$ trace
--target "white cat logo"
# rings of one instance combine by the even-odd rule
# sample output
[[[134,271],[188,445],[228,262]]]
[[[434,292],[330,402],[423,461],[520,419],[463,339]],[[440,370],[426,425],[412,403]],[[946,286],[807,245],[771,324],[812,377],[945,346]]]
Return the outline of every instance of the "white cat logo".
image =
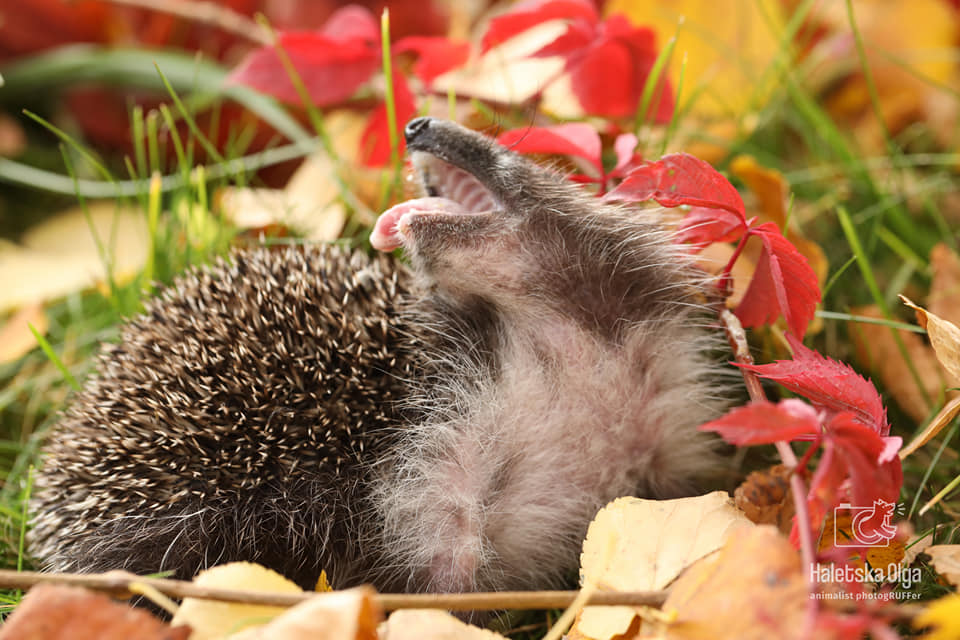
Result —
[[[895,536],[897,529],[890,523],[896,504],[878,498],[871,507],[856,507],[846,503],[838,505],[834,510],[834,546],[839,547],[860,547],[864,546],[881,547],[888,546],[890,541]],[[849,535],[837,526],[840,517],[847,510],[852,516]],[[875,524],[878,512],[882,517],[882,521],[879,527]]]

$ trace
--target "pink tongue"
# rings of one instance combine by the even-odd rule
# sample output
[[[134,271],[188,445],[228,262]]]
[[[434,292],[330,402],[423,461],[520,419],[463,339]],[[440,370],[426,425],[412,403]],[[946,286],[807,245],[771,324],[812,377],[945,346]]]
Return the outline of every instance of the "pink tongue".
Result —
[[[438,197],[425,197],[404,202],[394,206],[381,214],[376,223],[370,238],[371,245],[376,249],[386,252],[391,251],[403,245],[403,233],[400,227],[404,226],[402,218],[408,214],[427,215],[445,213],[464,213],[462,206],[458,203],[450,199]]]

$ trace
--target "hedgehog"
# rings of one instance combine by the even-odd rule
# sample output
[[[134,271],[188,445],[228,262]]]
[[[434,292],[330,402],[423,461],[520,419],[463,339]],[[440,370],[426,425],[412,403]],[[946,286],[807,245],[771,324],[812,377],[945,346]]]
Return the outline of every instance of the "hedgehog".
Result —
[[[378,257],[336,246],[237,250],[227,259],[183,276],[124,328],[50,436],[35,484],[30,548],[48,570],[84,572],[123,569],[141,573],[167,571],[186,579],[202,568],[232,560],[255,560],[309,587],[324,569],[338,587],[366,581],[384,591],[439,592],[548,588],[564,584],[576,571],[581,541],[597,509],[622,494],[661,498],[689,495],[719,460],[712,438],[695,428],[723,410],[715,329],[710,324],[711,282],[659,222],[656,211],[608,205],[554,171],[527,160],[480,133],[448,121],[419,117],[405,126],[406,144],[424,196],[394,206],[380,216],[369,239]]]

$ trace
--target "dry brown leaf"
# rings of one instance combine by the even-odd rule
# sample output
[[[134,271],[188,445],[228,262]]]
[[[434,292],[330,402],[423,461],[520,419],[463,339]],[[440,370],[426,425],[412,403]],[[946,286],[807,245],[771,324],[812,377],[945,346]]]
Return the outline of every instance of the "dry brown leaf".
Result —
[[[249,628],[229,636],[229,640],[377,640],[377,627],[383,617],[382,611],[374,598],[376,591],[367,585],[352,589],[320,594],[289,609],[265,625]]]
[[[933,274],[930,292],[927,298],[927,308],[933,313],[941,317],[950,318],[960,318],[960,257],[946,245],[939,242],[931,251],[930,258],[930,264]]]
[[[31,229],[23,236],[20,245],[0,240],[0,312],[63,296],[69,293],[91,287],[106,279],[105,266],[83,210],[78,206],[60,214]],[[112,201],[89,202],[88,211],[94,228],[111,260],[114,279],[123,281],[138,272],[145,262],[148,245],[148,236],[144,215],[132,208],[120,208]]]
[[[26,136],[19,122],[7,113],[0,113],[0,156],[13,157],[20,155],[24,150],[26,146]]]
[[[703,496],[663,501],[625,497],[615,500],[600,511],[589,527],[581,556],[581,578],[582,582],[595,581],[601,589],[622,591],[659,590],[671,583],[684,568],[720,547],[733,530],[754,526],[735,506],[729,495],[724,492],[714,492]],[[583,637],[605,639],[625,633],[633,623],[638,611],[631,607],[586,607],[574,628]]]
[[[934,407],[928,404],[909,371],[908,367],[901,355],[890,328],[882,325],[867,323],[849,323],[849,330],[859,360],[869,368],[872,374],[877,376],[902,409],[918,423],[926,418]],[[927,397],[935,403],[941,397],[945,384],[943,371],[931,349],[926,345],[922,337],[912,332],[900,330],[898,334],[917,372]],[[874,305],[850,309],[853,315],[882,319],[884,314]]]
[[[955,586],[960,586],[960,545],[934,545],[926,548],[923,552],[931,557],[933,568]]]
[[[819,2],[814,4],[810,19],[813,25],[819,24],[831,34],[817,47],[827,57],[822,67],[831,69],[850,68],[850,75],[828,98],[827,107],[834,117],[852,127],[854,135],[865,149],[879,152],[885,149],[885,128],[895,133],[902,127],[923,116],[930,94],[948,92],[938,86],[949,87],[955,70],[955,62],[941,52],[951,50],[960,34],[954,9],[941,0],[854,0],[853,7],[857,25],[865,47],[871,78],[877,93],[883,125],[875,116],[868,85],[854,47],[845,2]],[[838,83],[835,77],[826,79],[832,89]]]
[[[951,322],[936,315],[915,304],[906,297],[901,295],[900,298],[903,303],[915,310],[918,323],[922,328],[926,329],[932,346],[939,361],[955,381],[960,381],[960,329]]]
[[[34,303],[22,308],[8,319],[0,329],[0,364],[11,362],[17,360],[37,346],[37,341],[30,329],[31,325],[41,336],[46,333],[49,323],[42,304]]]
[[[383,626],[380,635],[381,640],[505,640],[504,636],[489,630],[466,624],[445,611],[425,609],[396,610]]]
[[[755,524],[769,524],[777,527],[784,535],[790,532],[795,508],[790,488],[790,470],[783,465],[777,465],[767,469],[752,472],[736,490],[734,497],[736,506]]]
[[[898,454],[901,459],[904,459],[928,442],[950,424],[951,424],[960,410],[960,396],[954,396],[940,411],[930,422],[922,432],[913,438],[910,443],[903,447]]]
[[[254,605],[185,598],[173,620],[173,624],[186,624],[195,630],[190,640],[213,640],[225,638],[230,634],[250,626],[264,624],[288,610],[282,607]],[[233,562],[203,571],[192,581],[199,586],[277,592],[282,593],[302,593],[302,589],[281,575],[258,564],[246,562]]]
[[[933,537],[933,531],[924,536],[920,537],[915,536],[908,541],[905,551],[903,562],[903,566],[910,566],[920,554],[925,553],[928,548],[932,545]]]
[[[102,594],[76,587],[44,584],[33,587],[0,629],[0,640],[128,640],[133,637],[139,640],[186,640],[191,635],[188,627],[167,624],[152,616],[148,612],[114,600]]]
[[[673,618],[666,626],[661,637],[672,640],[743,640],[776,638],[783,639],[813,637],[824,639],[831,637],[828,633],[808,635],[804,626],[809,603],[806,580],[802,572],[800,555],[775,528],[767,526],[735,530],[720,550],[694,564],[676,581],[663,607],[664,614]]]
[[[788,188],[785,180],[780,172],[760,166],[752,156],[746,155],[739,155],[732,160],[730,166],[730,172],[744,182],[756,200],[755,206],[764,216],[766,220],[776,223],[781,230],[786,226]]]

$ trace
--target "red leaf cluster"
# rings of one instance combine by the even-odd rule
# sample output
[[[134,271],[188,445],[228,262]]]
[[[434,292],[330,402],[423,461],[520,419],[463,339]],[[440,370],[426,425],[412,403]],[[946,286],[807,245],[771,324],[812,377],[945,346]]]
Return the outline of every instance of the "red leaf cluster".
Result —
[[[373,74],[380,66],[379,28],[374,17],[364,8],[350,4],[334,13],[321,29],[313,31],[282,31],[277,36],[278,46],[283,50],[298,73],[312,101],[320,107],[341,102],[352,96]],[[299,96],[274,46],[263,46],[249,53],[230,75],[230,82],[246,85],[288,103],[299,103]]]
[[[311,101],[321,107],[342,103],[356,94],[381,69],[382,55],[379,27],[375,18],[365,7],[349,5],[335,12],[321,29],[309,31],[288,30],[278,33],[277,46],[260,47],[247,55],[229,76],[229,81],[251,87],[287,103],[300,104],[300,97],[277,50],[283,51],[298,74]],[[427,86],[439,75],[465,62],[469,54],[469,44],[454,42],[443,37],[411,36],[401,39],[391,48],[394,56],[411,53],[419,58],[412,69]],[[382,166],[388,161],[390,153],[390,137],[385,103],[381,103],[373,112],[362,135],[362,157],[367,165]],[[414,97],[403,74],[393,73],[393,92],[397,125],[397,138],[402,146],[401,126],[417,112]]]
[[[672,207],[684,205],[692,207],[681,226],[679,239],[701,247],[716,242],[738,241],[738,246],[724,272],[724,281],[750,237],[758,237],[763,244],[761,255],[749,286],[735,314],[747,328],[772,323],[782,314],[794,335],[803,336],[820,300],[820,291],[816,275],[806,260],[772,222],[755,226],[755,220],[746,218],[744,204],[737,190],[708,163],[686,154],[670,154],[655,162],[647,162],[629,172],[621,184],[606,196],[611,200],[634,201],[654,200],[663,206]]]
[[[871,509],[859,524],[858,534],[866,538],[886,533],[883,506],[890,507],[897,501],[902,483],[902,469],[897,453],[902,443],[900,437],[888,437],[889,427],[880,397],[873,385],[844,364],[825,357],[806,347],[795,337],[787,335],[795,358],[764,365],[737,365],[767,379],[774,380],[812,402],[811,406],[797,399],[784,400],[776,404],[764,401],[736,409],[719,419],[702,425],[701,429],[717,432],[728,442],[738,445],[768,444],[780,441],[812,440],[814,444],[801,462],[797,472],[806,473],[805,466],[817,449],[822,451],[819,463],[811,478],[807,499],[811,528],[819,528],[827,514],[844,499],[857,509]]]
[[[828,358],[805,346],[794,336],[787,334],[786,338],[794,355],[793,360],[781,360],[770,364],[758,365],[738,364],[742,368],[752,371],[761,377],[777,382],[793,392],[808,398],[818,408],[830,414],[845,412],[851,413],[860,424],[871,429],[881,436],[888,436],[890,428],[880,396],[871,382],[858,374],[846,364]]]
[[[654,32],[650,29],[634,27],[623,15],[615,14],[601,21],[591,0],[528,0],[517,5],[510,11],[492,20],[482,42],[483,52],[542,22],[561,19],[567,21],[567,30],[553,41],[534,53],[535,57],[561,56],[565,61],[564,70],[570,75],[573,92],[588,113],[611,117],[629,117],[635,115],[640,105],[642,95],[657,56]],[[660,123],[670,121],[674,103],[673,89],[667,79],[661,76],[653,93],[650,114],[653,120]]]

